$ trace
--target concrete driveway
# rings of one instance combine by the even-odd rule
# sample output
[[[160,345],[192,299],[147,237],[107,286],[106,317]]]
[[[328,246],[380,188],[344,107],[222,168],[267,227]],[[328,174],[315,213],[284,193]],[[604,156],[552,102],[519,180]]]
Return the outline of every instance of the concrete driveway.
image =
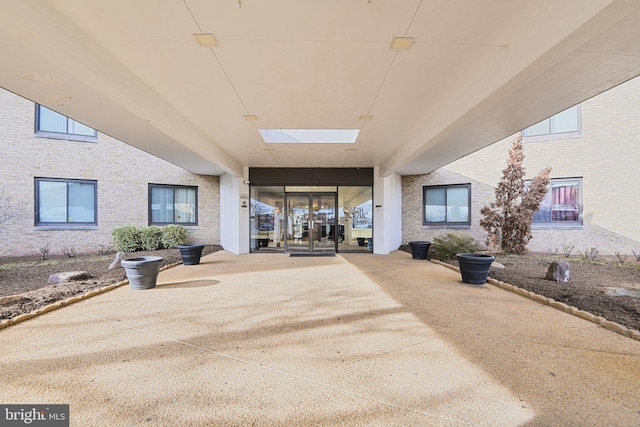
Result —
[[[461,283],[458,273],[398,251],[389,255],[345,254],[334,257],[290,257],[284,254],[233,255],[222,251],[206,256],[198,266],[179,266],[161,273],[156,289],[135,291],[125,286],[10,327],[0,331],[0,404],[69,403],[72,426],[243,426],[247,425],[442,426],[593,425],[640,426],[640,342],[492,285],[473,286]]]

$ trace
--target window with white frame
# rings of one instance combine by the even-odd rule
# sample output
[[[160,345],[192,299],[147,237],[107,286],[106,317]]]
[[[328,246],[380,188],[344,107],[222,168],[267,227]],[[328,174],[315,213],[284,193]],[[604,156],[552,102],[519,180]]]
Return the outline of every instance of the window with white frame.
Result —
[[[36,178],[35,183],[36,225],[45,226],[49,225],[60,226],[97,225],[97,181],[87,180],[43,178]]]
[[[423,219],[423,225],[471,225],[470,214],[471,188],[470,184],[459,184],[456,185],[427,186],[423,187],[423,198],[424,202]]]
[[[178,224],[185,225],[197,225],[197,187],[191,186],[180,186],[156,184],[149,184],[149,223],[153,225]]]
[[[524,129],[522,133],[525,141],[540,140],[555,138],[569,138],[576,137],[581,135],[581,110],[580,105],[576,105],[536,124]]]
[[[581,214],[582,210],[581,190],[582,182],[582,178],[570,178],[568,179],[551,179],[548,187],[548,191],[538,210],[533,214],[533,224],[540,225],[557,225],[561,224],[570,225],[582,224]]]
[[[83,124],[40,105],[36,104],[36,136],[55,139],[63,139],[83,141],[97,141],[97,131]]]

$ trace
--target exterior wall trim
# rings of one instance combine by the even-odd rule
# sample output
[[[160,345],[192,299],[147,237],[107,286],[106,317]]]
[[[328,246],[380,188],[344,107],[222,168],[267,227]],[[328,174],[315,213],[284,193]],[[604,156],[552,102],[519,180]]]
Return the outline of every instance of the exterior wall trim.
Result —
[[[249,168],[249,180],[252,185],[314,185],[373,186],[374,182],[373,168]]]

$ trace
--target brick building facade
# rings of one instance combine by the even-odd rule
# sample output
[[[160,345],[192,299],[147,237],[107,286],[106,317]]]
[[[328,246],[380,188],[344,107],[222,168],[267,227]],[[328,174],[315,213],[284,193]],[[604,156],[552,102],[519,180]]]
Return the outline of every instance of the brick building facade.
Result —
[[[3,205],[25,206],[28,214],[0,223],[0,256],[38,254],[41,248],[48,244],[52,253],[59,253],[65,248],[74,248],[79,252],[94,252],[101,246],[113,246],[111,233],[114,228],[127,225],[138,226],[149,226],[149,184],[197,187],[197,225],[188,225],[188,242],[220,243],[220,200],[219,177],[197,175],[99,132],[93,142],[45,137],[36,132],[36,107],[34,103],[4,90],[0,90],[0,167],[0,193],[4,194]],[[71,180],[89,180],[96,183],[96,225],[61,224],[57,225],[37,225],[36,178]]]
[[[640,158],[639,130],[640,112],[637,107],[640,96],[640,78],[636,78],[582,103],[578,108],[578,132],[523,138],[526,171],[528,180],[547,165],[552,167],[551,178],[556,181],[567,180],[579,183],[579,216],[576,221],[540,223],[533,223],[533,238],[527,249],[538,252],[562,251],[563,246],[574,247],[574,253],[595,248],[602,254],[622,253],[631,255],[632,251],[640,254],[640,200],[637,196],[636,172]],[[428,174],[402,177],[403,216],[403,242],[415,240],[431,240],[435,236],[451,232],[467,234],[484,243],[487,233],[479,226],[480,209],[494,200],[494,189],[501,178],[514,135]],[[471,190],[470,225],[425,224],[423,217],[424,204],[423,187],[470,183]]]

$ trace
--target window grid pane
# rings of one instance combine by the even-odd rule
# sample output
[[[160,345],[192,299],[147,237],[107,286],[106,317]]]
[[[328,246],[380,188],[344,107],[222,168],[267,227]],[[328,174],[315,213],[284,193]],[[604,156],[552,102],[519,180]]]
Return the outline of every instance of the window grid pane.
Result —
[[[446,222],[446,191],[443,187],[438,189],[430,189],[426,190],[425,213],[426,222]]]
[[[536,124],[531,126],[523,131],[524,136],[534,136],[550,134],[550,120],[546,119]]]
[[[92,136],[96,136],[96,131],[93,129],[83,124],[71,119],[68,119],[68,133],[77,135]]]
[[[197,225],[197,187],[187,187],[164,185],[159,185],[149,184],[149,224],[172,224]]]
[[[188,188],[175,188],[175,205],[174,214],[175,216],[174,221],[177,223],[191,223],[195,222],[195,190]]]
[[[152,187],[151,192],[151,223],[173,223],[173,189],[165,187]]]
[[[455,188],[447,188],[447,222],[467,222],[469,213],[468,204],[468,189],[464,187],[459,187]]]
[[[57,224],[55,225],[87,224],[96,225],[96,183],[89,181],[63,180],[55,179],[42,179],[36,178],[36,185],[36,225]]]
[[[66,117],[47,108],[39,105],[39,117],[38,130],[48,132],[67,133],[67,121]]]
[[[579,105],[575,105],[551,117],[529,127],[522,131],[523,136],[528,137],[542,137],[546,135],[580,133],[580,110]]]
[[[93,222],[95,215],[94,209],[95,205],[94,196],[95,198],[94,186],[93,184],[70,182],[68,185],[68,208],[67,221],[71,223],[84,223]]]
[[[41,132],[43,136],[52,138],[75,139],[84,141],[97,139],[97,131],[94,129],[45,107],[37,104],[36,127],[37,132]],[[63,135],[69,135],[66,137],[60,137]]]
[[[581,208],[580,197],[580,180],[561,180],[553,182],[552,180],[544,200],[540,203],[539,210],[534,213],[533,218],[533,223],[555,223],[553,222],[567,223],[571,222],[576,223],[580,223],[580,212]]]
[[[578,107],[574,106],[552,117],[552,133],[556,133],[575,132],[579,131],[578,120]]]
[[[469,207],[470,193],[470,185],[453,185],[451,186],[441,186],[430,188],[424,187],[424,225],[433,224],[470,225],[470,211]]]
[[[67,223],[67,186],[65,182],[56,182],[40,181],[38,191],[38,202],[39,200],[38,212],[39,222],[56,223]]]

